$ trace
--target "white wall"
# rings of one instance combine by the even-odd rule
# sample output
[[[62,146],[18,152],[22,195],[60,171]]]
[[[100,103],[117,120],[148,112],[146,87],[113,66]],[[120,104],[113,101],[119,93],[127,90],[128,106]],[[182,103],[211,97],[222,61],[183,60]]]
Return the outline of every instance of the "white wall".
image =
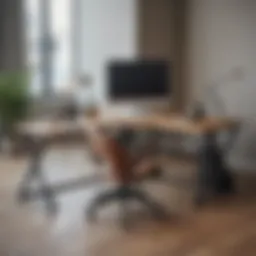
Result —
[[[227,107],[228,114],[243,118],[244,126],[241,135],[231,156],[231,162],[236,168],[255,169],[256,167],[256,82],[256,1],[252,0],[190,0],[188,27],[189,26],[188,48],[189,56],[188,66],[189,76],[189,84],[193,97],[200,95],[205,87],[215,81],[222,80],[223,86],[219,91]],[[245,77],[236,78],[231,71],[237,68],[243,71]],[[224,77],[227,78],[224,83]]]
[[[80,45],[82,50],[81,61],[81,72],[88,74],[93,78],[93,86],[98,103],[104,104],[106,100],[106,90],[105,68],[109,61],[114,58],[131,58],[136,57],[137,53],[137,13],[137,0],[81,0],[81,8],[80,12],[82,16],[81,23],[81,39],[82,45]]]

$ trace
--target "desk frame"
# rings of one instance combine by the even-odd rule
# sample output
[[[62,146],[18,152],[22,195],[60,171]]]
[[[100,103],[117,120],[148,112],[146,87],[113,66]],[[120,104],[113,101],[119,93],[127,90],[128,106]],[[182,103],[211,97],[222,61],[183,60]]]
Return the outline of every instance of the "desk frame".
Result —
[[[224,151],[219,148],[217,141],[217,135],[222,129],[214,129],[207,132],[202,132],[201,135],[203,142],[198,152],[198,165],[197,178],[198,184],[195,193],[195,202],[197,205],[205,203],[212,195],[228,194],[234,191],[233,178],[225,164],[224,155]],[[18,192],[18,198],[23,202],[35,198],[41,197],[46,202],[47,208],[51,211],[55,212],[57,208],[56,195],[60,192],[72,189],[75,189],[92,185],[97,181],[99,177],[95,177],[69,181],[64,184],[50,185],[44,175],[41,167],[44,155],[45,152],[48,146],[48,141],[43,139],[38,139],[32,136],[29,141],[31,146],[30,161],[30,165],[20,184]],[[36,193],[30,190],[29,186],[33,180],[39,181],[39,189]],[[237,129],[231,129],[228,127],[231,133],[230,141],[234,141],[234,137],[237,133]],[[87,124],[83,124],[81,127],[84,131]],[[133,129],[136,130],[136,126],[132,126]],[[150,130],[154,129],[154,125],[150,129]],[[232,126],[232,128],[236,128],[238,126]],[[162,130],[158,127],[157,131]],[[164,132],[168,132],[167,128]]]

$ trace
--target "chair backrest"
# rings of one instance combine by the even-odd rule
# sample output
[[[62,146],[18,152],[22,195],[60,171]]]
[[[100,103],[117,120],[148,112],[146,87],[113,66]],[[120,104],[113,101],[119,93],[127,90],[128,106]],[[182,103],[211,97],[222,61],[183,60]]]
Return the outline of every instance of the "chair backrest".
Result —
[[[117,140],[101,131],[96,131],[91,138],[92,139],[94,152],[103,159],[110,165],[113,178],[120,184],[128,184],[132,182],[134,177],[132,172],[133,162],[131,157],[128,152]]]

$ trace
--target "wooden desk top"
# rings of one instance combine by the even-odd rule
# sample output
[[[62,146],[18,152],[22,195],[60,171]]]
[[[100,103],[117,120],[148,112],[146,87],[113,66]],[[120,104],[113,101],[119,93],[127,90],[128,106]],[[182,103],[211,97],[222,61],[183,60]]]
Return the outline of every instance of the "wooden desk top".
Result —
[[[94,125],[103,127],[116,129],[123,128],[128,128],[144,130],[159,130],[172,132],[176,132],[194,135],[197,134],[213,133],[222,130],[230,129],[238,124],[238,122],[231,118],[223,117],[225,118],[215,117],[208,117],[202,120],[198,121],[194,121],[182,115],[178,114],[173,114],[169,115],[156,115],[141,117],[135,117],[129,118],[125,117],[121,118],[120,117],[110,118],[103,118],[98,117],[93,120]],[[84,126],[88,125],[88,121],[86,119],[82,121]]]
[[[169,132],[176,132],[190,135],[203,134],[234,128],[238,123],[237,121],[231,118],[208,117],[200,121],[194,121],[178,114],[172,114],[170,115],[156,115],[141,117],[134,117],[130,118],[124,117],[123,118],[117,117],[106,118],[101,117],[91,118],[85,118],[75,121],[46,120],[26,122],[19,126],[19,132],[24,135],[33,136],[41,138],[49,138],[71,132],[85,132],[98,127],[114,129],[121,129],[128,128],[140,130],[159,130]]]
[[[83,131],[81,126],[78,122],[74,121],[52,120],[42,120],[40,121],[28,121],[19,125],[18,130],[19,133],[25,135],[32,137],[36,137],[40,139],[50,139],[55,137],[64,135],[68,133],[73,133]]]

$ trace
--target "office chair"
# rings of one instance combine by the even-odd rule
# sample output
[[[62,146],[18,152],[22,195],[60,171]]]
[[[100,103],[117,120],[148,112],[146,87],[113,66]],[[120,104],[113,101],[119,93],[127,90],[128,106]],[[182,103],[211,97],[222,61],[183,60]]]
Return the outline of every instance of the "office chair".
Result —
[[[109,191],[100,193],[92,202],[87,211],[87,216],[89,220],[94,220],[96,216],[98,208],[107,204],[113,201],[118,201],[121,205],[121,210],[125,215],[127,203],[130,200],[135,200],[147,207],[153,216],[159,219],[166,219],[167,215],[166,211],[157,203],[155,202],[136,186],[135,185],[148,178],[154,178],[160,176],[162,171],[153,166],[150,161],[138,161],[134,162],[126,149],[114,138],[110,136],[105,132],[101,131],[98,131],[91,136],[94,153],[101,157],[110,167],[111,175],[117,186]],[[126,220],[124,217],[122,224],[126,227]]]

